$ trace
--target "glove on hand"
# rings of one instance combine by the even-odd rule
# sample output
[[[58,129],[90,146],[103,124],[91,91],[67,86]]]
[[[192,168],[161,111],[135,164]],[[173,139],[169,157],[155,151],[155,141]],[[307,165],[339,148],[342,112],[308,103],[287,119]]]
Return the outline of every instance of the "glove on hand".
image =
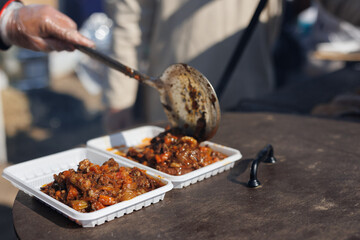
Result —
[[[95,45],[93,42],[82,35],[77,30],[76,23],[68,17],[50,6],[44,5],[26,5],[12,11],[6,24],[6,29],[9,42],[22,47],[37,51],[43,51],[47,52],[53,50],[60,51],[64,50],[71,51],[75,49],[74,44],[82,45],[93,48]]]

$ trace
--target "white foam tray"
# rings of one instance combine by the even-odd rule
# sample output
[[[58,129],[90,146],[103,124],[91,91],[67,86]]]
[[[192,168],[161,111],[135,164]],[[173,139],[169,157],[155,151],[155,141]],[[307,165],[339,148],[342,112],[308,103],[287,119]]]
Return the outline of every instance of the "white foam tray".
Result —
[[[175,188],[182,188],[203,180],[203,179],[208,178],[231,168],[234,166],[235,161],[240,160],[242,156],[239,150],[231,148],[207,141],[201,143],[201,145],[207,145],[215,150],[228,155],[228,157],[218,162],[209,165],[186,174],[179,176],[170,175],[154,169],[118,155],[113,152],[106,150],[116,146],[125,145],[126,147],[135,146],[141,144],[144,138],[152,138],[164,131],[164,129],[156,126],[146,126],[132,129],[110,135],[104,136],[87,141],[87,147],[103,152],[109,153],[116,159],[120,159],[124,162],[131,162],[140,168],[148,170],[152,170],[159,175],[171,181]]]
[[[127,201],[124,201],[107,207],[100,210],[88,213],[81,213],[40,191],[40,187],[53,181],[53,174],[57,174],[62,171],[67,170],[71,168],[76,170],[79,162],[87,157],[92,163],[101,165],[112,156],[86,148],[77,148],[29,161],[11,166],[4,169],[2,176],[18,188],[31,196],[34,196],[75,222],[84,227],[93,227],[102,224],[106,221],[110,221],[116,218],[148,206],[163,200],[166,192],[171,190],[173,186],[171,182],[162,178],[152,171],[147,171],[147,174],[156,178],[160,178],[165,185],[152,191],[145,193]],[[116,159],[120,166],[132,167],[135,165],[130,162],[119,161]]]

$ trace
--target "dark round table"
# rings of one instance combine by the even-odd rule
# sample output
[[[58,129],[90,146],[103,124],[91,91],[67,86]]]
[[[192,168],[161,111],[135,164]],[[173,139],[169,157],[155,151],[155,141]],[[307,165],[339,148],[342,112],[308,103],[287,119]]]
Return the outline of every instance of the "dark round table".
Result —
[[[243,155],[242,159],[235,164],[234,168],[185,188],[173,190],[167,193],[164,200],[151,206],[93,228],[83,228],[68,219],[39,201],[19,191],[13,206],[13,217],[15,230],[20,239],[199,239],[360,239],[360,123],[347,122],[289,115],[255,113],[251,114],[229,113],[223,115],[221,126],[212,141],[224,145],[239,149]],[[260,164],[258,175],[262,187],[254,189],[247,188],[250,164],[259,151],[268,143],[273,145],[277,163],[270,165]]]

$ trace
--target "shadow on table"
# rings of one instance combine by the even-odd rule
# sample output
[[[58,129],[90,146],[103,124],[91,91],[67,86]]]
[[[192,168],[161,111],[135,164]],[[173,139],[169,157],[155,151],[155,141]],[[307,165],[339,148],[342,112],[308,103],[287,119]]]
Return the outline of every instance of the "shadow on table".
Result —
[[[14,229],[13,225],[12,216],[12,209],[6,206],[0,205],[0,217],[1,215],[0,222],[0,239],[4,240],[8,240],[17,239]]]
[[[29,200],[31,201],[31,204],[24,204],[24,207],[28,207],[29,208],[35,213],[45,218],[54,224],[62,228],[71,229],[77,229],[82,227],[80,226],[66,217],[55,210],[51,208],[39,200],[33,197],[32,196]]]
[[[234,183],[242,185],[247,187],[247,182],[243,182],[238,180],[239,177],[248,169],[250,164],[254,159],[245,159],[236,163],[232,169],[230,169],[230,172],[228,176],[227,177],[228,180]]]

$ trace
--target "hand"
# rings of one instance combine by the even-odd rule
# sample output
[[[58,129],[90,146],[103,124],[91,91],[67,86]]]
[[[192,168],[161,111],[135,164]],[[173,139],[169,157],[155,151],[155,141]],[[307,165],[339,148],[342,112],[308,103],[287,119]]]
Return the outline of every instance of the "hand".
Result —
[[[93,48],[95,45],[93,42],[86,38],[77,31],[76,23],[68,17],[50,6],[44,5],[27,5],[14,10],[11,14],[7,23],[6,28],[8,38],[11,44],[37,51],[43,51],[47,52],[53,50],[60,51],[64,50],[71,51],[75,49],[74,44],[82,45]]]

